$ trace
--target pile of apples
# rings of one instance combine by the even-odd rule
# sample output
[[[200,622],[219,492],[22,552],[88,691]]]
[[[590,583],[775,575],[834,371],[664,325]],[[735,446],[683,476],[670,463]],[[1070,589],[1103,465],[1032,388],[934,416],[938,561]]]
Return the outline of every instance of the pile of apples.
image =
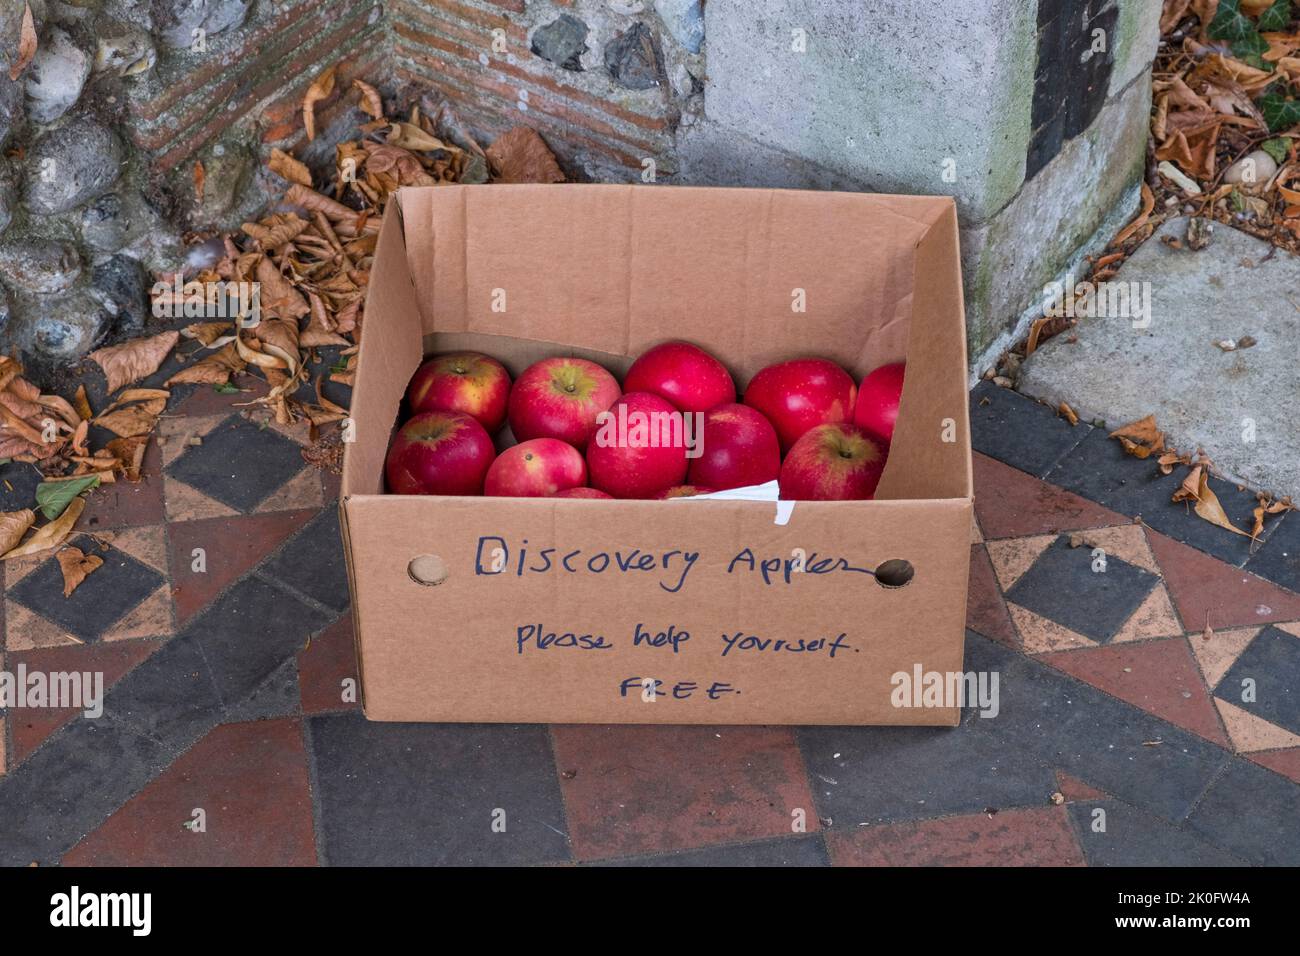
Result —
[[[513,384],[506,368],[494,358],[474,351],[433,356],[418,369],[407,390],[410,417],[395,434],[385,463],[390,493],[527,497],[668,499],[778,481],[782,500],[870,500],[883,471],[898,412],[904,374],[903,363],[878,367],[858,387],[845,369],[821,358],[801,358],[769,366],[754,376],[738,404],[735,383],[722,363],[703,349],[687,342],[669,342],[653,347],[636,359],[621,384],[606,368],[585,359],[564,357],[545,358],[526,369]],[[685,446],[598,439],[604,411],[636,421],[636,413],[702,413],[702,426],[694,436],[702,453],[689,457]],[[493,438],[507,422],[517,443],[497,453]]]

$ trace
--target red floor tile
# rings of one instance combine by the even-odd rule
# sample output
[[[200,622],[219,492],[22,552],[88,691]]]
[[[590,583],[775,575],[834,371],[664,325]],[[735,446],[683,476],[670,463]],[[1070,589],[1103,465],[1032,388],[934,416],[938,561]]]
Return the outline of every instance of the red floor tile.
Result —
[[[307,761],[298,720],[283,719],[224,725],[215,729],[68,853],[63,863],[78,866],[302,866],[316,863]],[[196,808],[206,812],[206,832],[196,832],[186,827]]]
[[[974,453],[973,458],[975,509],[984,537],[988,539],[1077,530],[1130,523],[1129,519],[1092,502],[979,453]]]
[[[1300,597],[1275,585],[1147,528],[1146,533],[1184,625],[1189,632],[1201,632],[1207,624],[1217,631],[1226,628],[1300,619]]]
[[[1056,778],[1058,790],[1067,802],[1078,802],[1105,799],[1107,795],[1100,790],[1062,771],[1056,771]]]
[[[88,495],[86,508],[78,524],[79,530],[92,532],[160,523],[164,522],[163,480],[161,469],[161,455],[156,438],[151,435],[142,464],[140,481],[130,482],[120,478],[113,483],[101,485]]]
[[[1226,748],[1231,747],[1185,637],[1177,637],[1136,644],[1122,644],[1042,654],[1038,659],[1101,690]]]
[[[825,838],[833,864],[844,866],[1083,866],[1085,860],[1069,824],[1064,806],[1004,811],[864,828],[848,831],[827,831]]]
[[[809,833],[819,827],[801,756],[790,728],[769,727],[625,726],[562,726],[553,727],[556,762],[560,772],[573,852],[579,860],[676,850],[792,833],[793,811],[803,809]]]
[[[1249,759],[1256,763],[1268,768],[1300,784],[1300,748],[1293,749],[1258,753],[1248,755]]]
[[[306,714],[360,709],[358,684],[352,615],[348,611],[337,622],[315,637],[298,655],[297,660],[302,711]],[[352,680],[353,701],[343,700],[345,680]]]
[[[7,656],[5,666],[12,673],[22,662],[29,672],[99,672],[103,674],[103,687],[105,692],[120,678],[161,646],[161,641],[141,640],[60,646],[12,653]],[[53,733],[78,715],[82,711],[50,708],[24,708],[11,710],[9,714],[12,736],[11,763],[15,765],[24,759]]]
[[[973,545],[971,549],[971,562],[968,594],[966,627],[1015,649],[1018,645],[1015,629],[1000,591],[991,562],[983,545]]]
[[[225,518],[214,518],[172,523],[169,528],[173,590],[178,625],[182,624],[213,600],[219,593],[253,567],[311,519],[316,511],[298,510]],[[203,548],[205,571],[194,572],[195,548]]]
[[[233,383],[242,390],[238,394],[217,392],[215,388],[207,385],[199,385],[194,391],[168,410],[168,417],[189,416],[203,416],[236,411],[238,406],[269,394],[269,385],[259,376],[252,373],[234,376]]]

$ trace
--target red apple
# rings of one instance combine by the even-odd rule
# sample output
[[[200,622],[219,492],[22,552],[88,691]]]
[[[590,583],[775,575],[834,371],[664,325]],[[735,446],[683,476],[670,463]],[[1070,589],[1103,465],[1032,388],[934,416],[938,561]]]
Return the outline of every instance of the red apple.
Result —
[[[719,489],[725,489],[761,484],[777,478],[780,470],[781,460],[778,436],[771,423],[759,412],[745,405],[731,403],[716,407],[705,413],[700,438],[701,456],[690,461],[687,479],[693,484],[700,484]]]
[[[653,497],[657,500],[667,500],[676,498],[689,497],[705,494],[710,494],[718,490],[710,487],[686,484],[674,486],[658,493]]]
[[[720,404],[736,402],[735,384],[727,370],[714,356],[690,343],[675,341],[661,344],[645,352],[633,363],[624,380],[624,389],[629,392],[643,391],[659,395],[684,412],[704,412]]]
[[[898,414],[905,373],[905,366],[902,362],[879,367],[867,375],[859,389],[853,423],[887,443],[891,441]]]
[[[439,410],[456,411],[471,415],[491,434],[499,430],[505,420],[511,382],[509,373],[499,361],[478,352],[459,352],[434,356],[422,364],[413,377],[408,387],[407,398],[412,413]]]
[[[574,487],[559,492],[551,496],[557,498],[588,499],[603,499],[612,500],[612,496],[606,493],[590,487]]]
[[[389,492],[400,494],[478,495],[482,492],[484,478],[495,457],[492,439],[476,419],[466,414],[453,411],[431,411],[415,415],[399,429],[390,447],[386,461],[386,473]]]
[[[744,404],[762,412],[774,426],[780,440],[782,454],[787,453],[803,434],[817,425],[850,421],[854,410],[856,387],[853,380],[843,368],[825,359],[806,358],[789,361],[764,368],[754,376],[744,394]]]
[[[629,392],[617,401],[601,419],[600,425],[587,449],[587,460],[591,486],[606,492],[616,498],[651,498],[660,491],[682,483],[687,471],[685,432],[682,414],[663,398],[647,392]]]
[[[484,494],[490,496],[519,497],[544,497],[585,484],[587,475],[586,465],[581,453],[567,443],[551,438],[540,438],[526,441],[506,449],[495,460],[487,472],[484,484]]]
[[[886,453],[881,444],[855,425],[848,423],[831,423],[817,426],[805,433],[793,446],[782,465],[779,481],[779,497],[784,500],[863,500],[872,498],[884,468]]]
[[[596,416],[610,407],[620,396],[621,390],[614,376],[596,363],[578,358],[557,357],[542,360],[529,367],[518,379],[509,396],[508,418],[515,438],[521,442],[540,437],[557,438],[570,444],[580,451],[585,448],[596,427]]]

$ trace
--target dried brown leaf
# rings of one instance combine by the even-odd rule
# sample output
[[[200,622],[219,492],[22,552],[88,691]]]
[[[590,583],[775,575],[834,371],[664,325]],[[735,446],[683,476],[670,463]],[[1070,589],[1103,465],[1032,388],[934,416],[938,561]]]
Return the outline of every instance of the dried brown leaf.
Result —
[[[156,372],[180,339],[177,331],[168,331],[155,336],[130,340],[119,345],[96,350],[88,356],[102,368],[107,379],[107,390],[111,393],[124,386],[140,380]]]
[[[0,556],[15,548],[26,532],[35,522],[35,512],[29,508],[17,511],[0,513]]]
[[[1153,414],[1142,419],[1124,426],[1110,433],[1109,437],[1118,439],[1126,452],[1140,459],[1146,459],[1151,455],[1165,450],[1164,433],[1159,430]]]
[[[353,79],[352,87],[361,93],[360,106],[364,112],[377,119],[382,119],[384,114],[381,95],[373,86],[359,79]]]
[[[112,439],[107,443],[104,449],[119,461],[127,480],[133,482],[139,481],[141,477],[141,468],[148,444],[148,435]]]
[[[96,555],[86,555],[77,547],[68,547],[59,551],[56,555],[64,580],[63,596],[68,598],[88,576],[103,564],[103,559]]]
[[[213,353],[179,371],[166,381],[169,386],[182,383],[219,385],[228,383],[232,373],[242,372],[246,364],[239,356],[235,342],[231,341]]]
[[[302,105],[302,111],[305,129],[309,140],[314,140],[316,134],[315,123],[315,104],[329,97],[333,90],[337,65],[333,65],[316,77],[305,93]]]
[[[566,179],[553,154],[540,135],[530,127],[517,126],[498,137],[487,150],[487,157],[497,180],[506,183],[561,183]]]
[[[304,163],[277,148],[272,150],[268,165],[271,171],[279,175],[287,181],[309,187],[313,184],[309,168]]]
[[[16,81],[33,59],[37,49],[38,38],[30,3],[25,3],[21,25],[19,42],[15,58],[11,64],[9,71],[9,81]]]
[[[61,515],[56,519],[39,528],[27,541],[0,555],[1,560],[38,553],[58,546],[68,537],[86,505],[84,497],[76,497],[68,505]]]

